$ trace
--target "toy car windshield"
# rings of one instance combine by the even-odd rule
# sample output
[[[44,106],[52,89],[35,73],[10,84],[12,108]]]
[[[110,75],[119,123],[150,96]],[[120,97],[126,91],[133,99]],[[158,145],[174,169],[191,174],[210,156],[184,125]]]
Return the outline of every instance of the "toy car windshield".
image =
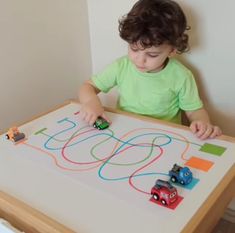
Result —
[[[167,181],[162,180],[158,179],[155,184],[155,187],[158,188],[164,187],[170,190],[175,188],[173,187],[175,186],[173,186]]]
[[[100,130],[103,130],[109,127],[109,123],[104,119],[102,117],[98,117],[93,126],[95,127],[93,128],[96,128]]]

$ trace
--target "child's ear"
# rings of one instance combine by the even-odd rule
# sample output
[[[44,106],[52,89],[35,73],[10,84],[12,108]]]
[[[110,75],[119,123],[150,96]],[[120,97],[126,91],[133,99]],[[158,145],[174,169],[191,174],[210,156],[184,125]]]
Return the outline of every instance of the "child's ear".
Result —
[[[172,48],[172,50],[169,54],[169,57],[172,57],[176,55],[177,53],[177,49],[176,48]]]

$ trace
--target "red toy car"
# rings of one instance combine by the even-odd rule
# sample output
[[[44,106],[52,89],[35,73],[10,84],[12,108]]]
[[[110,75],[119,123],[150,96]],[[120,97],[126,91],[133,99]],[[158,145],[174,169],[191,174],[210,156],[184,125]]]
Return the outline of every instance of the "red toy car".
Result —
[[[159,201],[164,205],[168,205],[168,206],[177,201],[178,197],[178,193],[176,188],[173,186],[167,181],[162,180],[158,179],[155,184],[154,186],[151,190],[151,195],[153,196],[154,200]]]

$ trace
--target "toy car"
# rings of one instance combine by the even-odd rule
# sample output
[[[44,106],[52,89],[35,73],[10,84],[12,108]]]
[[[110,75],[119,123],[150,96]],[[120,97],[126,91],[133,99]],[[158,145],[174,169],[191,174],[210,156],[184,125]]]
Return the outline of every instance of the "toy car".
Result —
[[[25,134],[20,132],[19,131],[17,127],[14,127],[10,128],[5,136],[7,140],[10,140],[14,142],[15,143],[20,141],[24,139],[25,139]]]
[[[100,130],[103,130],[109,127],[109,123],[104,119],[102,117],[98,117],[94,124],[93,123],[94,128],[96,128]]]
[[[175,183],[176,182],[181,183],[179,184],[185,185],[189,184],[192,180],[193,178],[191,170],[187,167],[183,167],[179,166],[176,164],[175,163],[173,167],[169,172],[169,173],[171,181]]]
[[[152,188],[151,190],[151,194],[154,199],[155,200],[160,202],[164,205],[168,205],[168,206],[172,204],[177,201],[178,197],[178,193],[176,188],[173,186],[167,181],[162,180],[158,179],[155,184]]]

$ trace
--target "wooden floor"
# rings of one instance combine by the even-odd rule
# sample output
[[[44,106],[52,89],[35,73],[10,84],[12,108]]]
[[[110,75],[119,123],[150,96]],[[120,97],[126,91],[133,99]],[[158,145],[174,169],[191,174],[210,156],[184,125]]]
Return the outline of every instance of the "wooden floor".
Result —
[[[213,231],[210,233],[235,233],[235,223],[233,223],[229,221],[222,219],[221,219],[215,227]]]

